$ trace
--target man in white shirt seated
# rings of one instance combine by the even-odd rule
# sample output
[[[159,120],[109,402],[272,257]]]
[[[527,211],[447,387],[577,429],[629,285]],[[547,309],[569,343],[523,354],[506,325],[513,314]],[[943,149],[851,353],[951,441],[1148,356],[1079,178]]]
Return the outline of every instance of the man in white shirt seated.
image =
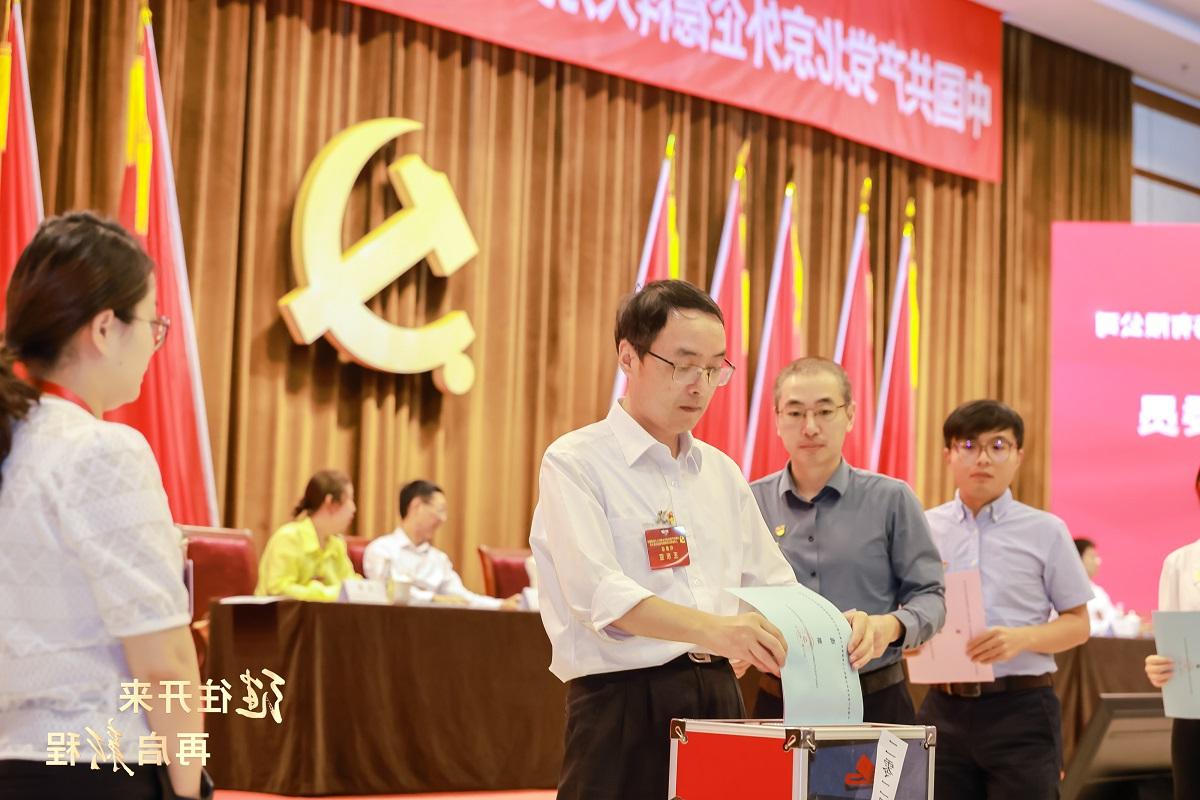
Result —
[[[399,501],[400,525],[392,533],[375,538],[364,551],[363,565],[365,578],[384,580],[390,575],[393,580],[412,582],[411,598],[420,601],[465,605],[485,609],[518,609],[520,602],[519,594],[503,600],[474,593],[466,588],[447,554],[432,545],[432,539],[447,517],[446,499],[440,487],[426,480],[413,480],[401,488]]]
[[[1126,612],[1121,604],[1114,604],[1106,590],[1099,586],[1095,581],[1101,562],[1097,546],[1093,540],[1081,537],[1073,539],[1091,584],[1094,596],[1087,604],[1092,636],[1113,637],[1132,637],[1138,635],[1141,619],[1135,612]]]

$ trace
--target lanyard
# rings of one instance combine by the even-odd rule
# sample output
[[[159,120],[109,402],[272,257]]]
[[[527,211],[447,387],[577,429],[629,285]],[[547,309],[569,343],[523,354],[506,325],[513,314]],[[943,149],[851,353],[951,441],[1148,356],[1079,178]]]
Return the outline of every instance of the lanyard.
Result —
[[[56,383],[35,378],[32,382],[33,386],[45,394],[56,396],[79,406],[90,414],[95,415],[90,406],[78,395],[69,389]]]

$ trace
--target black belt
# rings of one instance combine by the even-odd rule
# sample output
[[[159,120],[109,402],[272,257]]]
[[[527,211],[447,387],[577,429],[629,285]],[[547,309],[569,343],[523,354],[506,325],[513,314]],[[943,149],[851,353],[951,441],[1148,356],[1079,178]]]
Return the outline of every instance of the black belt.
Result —
[[[905,678],[904,668],[900,660],[888,665],[864,674],[860,674],[860,681],[863,694],[872,694],[900,683],[904,682]]]
[[[900,683],[904,682],[905,678],[902,662],[898,661],[867,673],[860,673],[860,683],[863,694],[872,694]],[[780,678],[774,675],[765,674],[760,678],[759,689],[777,697],[782,697],[782,687]]]
[[[587,675],[572,679],[571,683],[578,682],[587,685],[607,684],[654,672],[679,670],[685,668],[709,668],[713,667],[728,668],[728,659],[724,657],[701,653],[686,653],[663,664],[655,666]]]
[[[931,688],[940,692],[954,696],[968,698],[975,698],[985,695],[1047,687],[1053,687],[1053,673],[1044,673],[1039,675],[1017,675],[1001,677],[991,682],[969,683],[932,684]]]

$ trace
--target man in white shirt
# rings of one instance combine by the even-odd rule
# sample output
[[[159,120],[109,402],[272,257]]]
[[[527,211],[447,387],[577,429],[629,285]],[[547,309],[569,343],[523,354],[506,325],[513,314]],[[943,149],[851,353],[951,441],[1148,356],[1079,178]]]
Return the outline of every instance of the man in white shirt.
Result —
[[[1102,561],[1099,555],[1097,545],[1093,540],[1083,537],[1076,537],[1074,542],[1085,570],[1091,583],[1093,598],[1087,605],[1092,636],[1107,637],[1136,636],[1139,630],[1140,619],[1136,613],[1125,611],[1123,607],[1113,603],[1109,593],[1094,581]]]
[[[474,593],[466,588],[447,554],[432,545],[432,539],[448,516],[446,499],[440,487],[426,480],[414,480],[404,485],[400,490],[399,508],[401,523],[394,531],[371,541],[364,552],[363,563],[365,578],[382,580],[390,576],[394,580],[412,582],[412,599],[423,601],[465,605],[486,609],[515,609],[519,607],[520,594],[503,600]]]
[[[668,793],[669,727],[671,718],[741,718],[746,714],[734,671],[748,664],[777,675],[787,655],[782,633],[756,612],[739,614],[739,601],[723,589],[751,585],[795,585],[795,575],[771,537],[740,469],[726,455],[690,435],[714,394],[731,377],[722,312],[706,293],[683,281],[655,281],[625,302],[618,313],[615,333],[619,366],[627,379],[627,392],[603,420],[562,436],[547,449],[541,465],[539,502],[534,514],[530,540],[538,568],[541,615],[553,648],[551,672],[569,684],[564,762],[558,788],[558,800],[660,800]],[[862,647],[865,613],[850,614],[855,633],[851,648]]]

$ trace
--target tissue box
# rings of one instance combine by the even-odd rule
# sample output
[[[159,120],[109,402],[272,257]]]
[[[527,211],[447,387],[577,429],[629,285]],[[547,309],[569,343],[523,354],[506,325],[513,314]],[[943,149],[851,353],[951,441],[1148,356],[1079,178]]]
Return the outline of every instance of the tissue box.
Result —
[[[676,719],[672,721],[669,797],[678,800],[730,800],[738,797],[759,800],[871,800],[879,736],[886,730],[908,744],[893,800],[933,800],[936,733],[934,727],[872,724],[832,726],[786,726],[781,721]]]

